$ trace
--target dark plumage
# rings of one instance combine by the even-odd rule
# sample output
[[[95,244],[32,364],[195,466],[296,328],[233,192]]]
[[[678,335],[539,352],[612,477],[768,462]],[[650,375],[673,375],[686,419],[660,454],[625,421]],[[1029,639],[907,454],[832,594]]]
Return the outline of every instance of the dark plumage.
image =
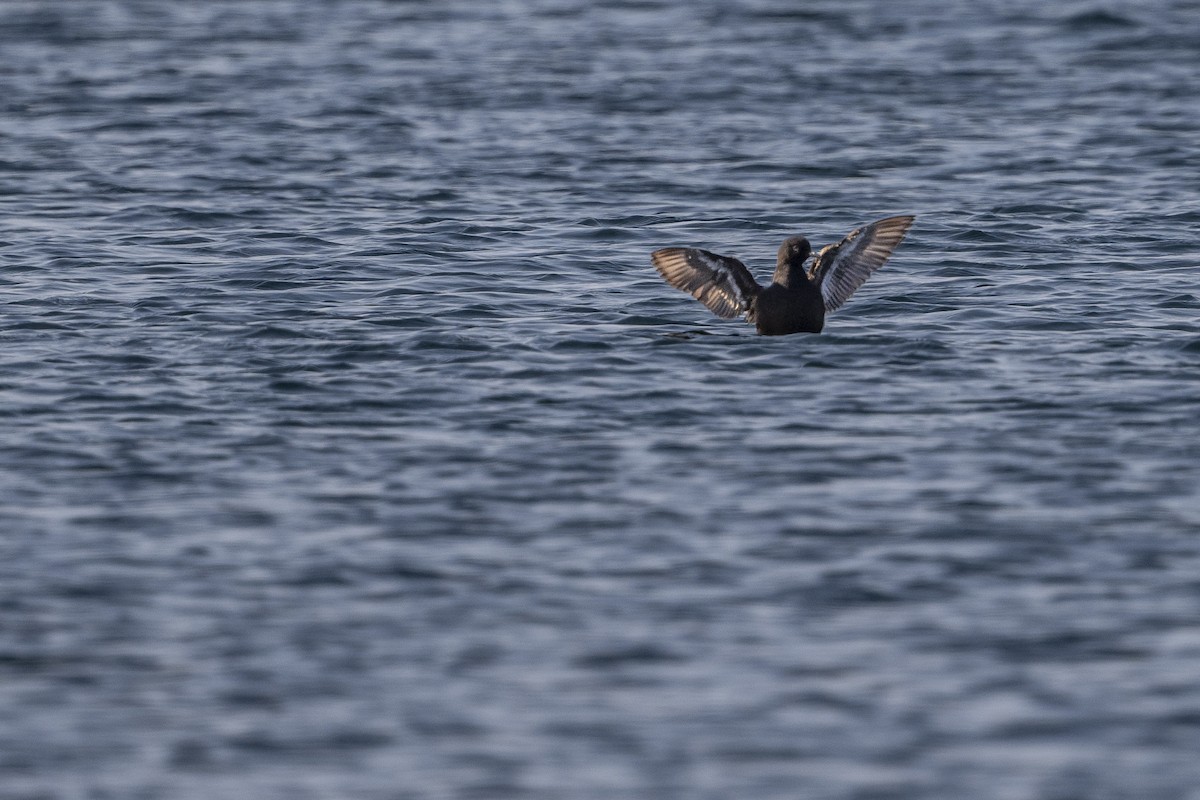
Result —
[[[906,215],[886,218],[854,230],[838,243],[826,246],[817,255],[806,273],[804,263],[812,253],[809,242],[799,235],[785,240],[779,249],[772,283],[765,288],[759,285],[741,261],[695,248],[664,248],[651,253],[652,263],[671,285],[690,293],[721,318],[733,318],[743,314],[763,335],[781,335],[802,332],[818,333],[823,329],[825,316],[843,305],[871,274],[885,263],[913,223],[915,217]]]

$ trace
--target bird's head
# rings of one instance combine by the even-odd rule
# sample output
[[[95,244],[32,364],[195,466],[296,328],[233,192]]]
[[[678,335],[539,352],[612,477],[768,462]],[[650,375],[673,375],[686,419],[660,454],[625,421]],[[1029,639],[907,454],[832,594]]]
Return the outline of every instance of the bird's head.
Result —
[[[812,252],[810,244],[807,239],[801,236],[795,236],[787,239],[782,243],[778,251],[774,281],[785,286],[791,285],[794,279],[793,275],[803,276],[803,264],[808,259]]]
[[[802,264],[811,254],[811,246],[807,239],[801,236],[795,236],[789,238],[782,243],[778,251],[777,265],[791,264],[796,265]]]

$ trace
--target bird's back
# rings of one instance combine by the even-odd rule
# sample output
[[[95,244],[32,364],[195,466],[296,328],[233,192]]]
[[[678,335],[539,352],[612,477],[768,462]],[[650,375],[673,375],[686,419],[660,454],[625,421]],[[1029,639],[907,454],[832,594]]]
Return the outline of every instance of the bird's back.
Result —
[[[748,320],[754,323],[758,332],[764,335],[783,335],[802,332],[819,333],[823,329],[825,313],[823,299],[819,289],[807,281],[802,281],[791,287],[786,287],[773,283],[756,296],[752,307],[747,316]]]

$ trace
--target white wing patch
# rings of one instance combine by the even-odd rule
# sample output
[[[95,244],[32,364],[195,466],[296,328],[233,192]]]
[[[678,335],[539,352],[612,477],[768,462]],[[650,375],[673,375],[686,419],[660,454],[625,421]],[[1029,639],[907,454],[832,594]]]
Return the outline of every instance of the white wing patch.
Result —
[[[695,248],[664,248],[651,253],[652,262],[661,275],[674,287],[689,293],[721,318],[734,318],[748,311],[752,300],[762,289],[739,260]]]
[[[809,279],[819,287],[823,298],[826,313],[836,310],[878,269],[886,262],[912,225],[915,217],[906,215],[885,218],[852,231],[841,242],[824,247],[817,256],[809,272]]]

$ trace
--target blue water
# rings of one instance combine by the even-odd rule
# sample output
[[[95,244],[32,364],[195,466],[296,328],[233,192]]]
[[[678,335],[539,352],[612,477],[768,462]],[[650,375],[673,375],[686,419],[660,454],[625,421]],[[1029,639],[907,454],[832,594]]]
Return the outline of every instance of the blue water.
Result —
[[[2,4],[0,12],[0,799],[727,800],[855,799],[1144,800],[1200,798],[1200,2],[1037,2],[542,0],[498,2],[63,2]],[[655,274],[648,254],[684,244],[740,257],[763,281],[782,238],[802,233],[820,247],[875,217],[916,213],[908,239],[818,336],[760,337],[745,322],[720,320]]]

